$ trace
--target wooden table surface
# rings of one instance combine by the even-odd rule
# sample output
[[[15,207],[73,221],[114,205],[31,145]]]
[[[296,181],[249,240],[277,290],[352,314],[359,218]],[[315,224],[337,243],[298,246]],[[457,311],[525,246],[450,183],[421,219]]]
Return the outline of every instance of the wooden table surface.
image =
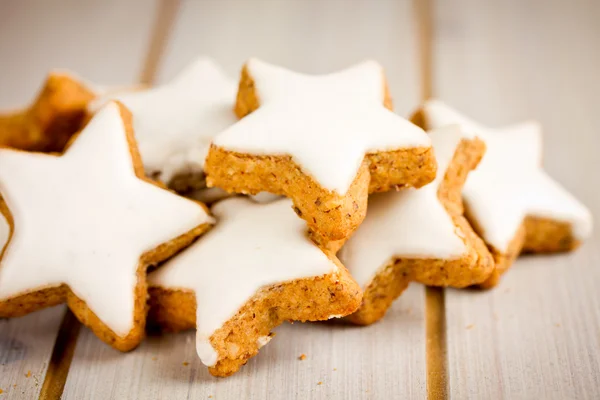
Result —
[[[244,60],[253,55],[298,70],[315,73],[332,71],[368,57],[379,60],[386,68],[397,111],[404,116],[425,97],[439,97],[482,122],[496,127],[530,117],[540,120],[544,127],[545,169],[600,216],[600,122],[600,2],[596,0],[506,0],[502,1],[456,0],[400,1],[388,0],[269,0],[129,1],[109,0],[81,1],[11,0],[0,3],[0,108],[10,108],[30,102],[49,68],[68,68],[97,84],[159,83],[167,81],[197,55],[211,55],[236,77]],[[148,337],[137,350],[123,355],[99,341],[61,306],[14,319],[0,321],[0,399],[56,398],[75,399],[237,399],[348,398],[599,399],[600,393],[600,235],[599,230],[574,254],[521,257],[497,288],[488,292],[428,289],[415,284],[396,302],[383,322],[363,328],[326,323],[284,325],[277,329],[277,337],[237,374],[227,379],[212,378],[195,354],[194,332]]]

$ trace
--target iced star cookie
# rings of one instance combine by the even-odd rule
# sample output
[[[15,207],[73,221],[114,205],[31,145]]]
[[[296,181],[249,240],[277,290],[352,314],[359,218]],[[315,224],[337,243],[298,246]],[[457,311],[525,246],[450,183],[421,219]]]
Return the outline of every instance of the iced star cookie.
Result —
[[[484,243],[476,234],[463,216],[461,189],[470,171],[475,168],[485,151],[484,143],[477,139],[465,140],[457,125],[429,132],[438,162],[438,171],[435,181],[421,188],[370,195],[367,217],[337,255],[363,289],[364,293],[362,304],[358,311],[347,318],[353,322],[360,324],[370,324],[382,318],[394,299],[400,295],[412,280],[431,286],[449,286],[461,288],[480,283],[486,280],[494,270],[493,260]]]
[[[37,98],[31,106],[25,109],[11,112],[0,113],[0,147],[8,147],[30,151],[57,152],[62,151],[72,135],[80,130],[86,116],[86,106],[96,95],[94,90],[88,85],[68,72],[50,72]]]
[[[552,252],[573,250],[592,233],[592,218],[589,210],[544,172],[542,165],[541,126],[533,121],[499,129],[487,128],[471,120],[436,99],[425,103],[413,116],[413,120],[425,128],[430,129],[451,124],[460,124],[466,137],[479,136],[486,144],[487,152],[477,170],[470,174],[463,191],[467,217],[491,250],[496,263],[495,271],[483,287],[492,287],[498,283],[500,275],[508,269],[516,257],[522,252]]]
[[[206,166],[208,186],[216,186],[231,192],[250,194],[265,191],[291,198],[298,215],[307,221],[310,227],[330,240],[338,240],[347,237],[365,217],[368,194],[404,187],[420,187],[434,179],[436,166],[429,138],[424,131],[390,111],[391,104],[382,67],[375,62],[369,61],[336,73],[320,76],[312,76],[296,73],[252,58],[243,68],[235,110],[242,120],[215,137],[208,156]]]
[[[233,108],[235,103],[236,85],[234,81],[230,80],[212,60],[205,58],[198,58],[170,83],[159,87],[111,96],[105,96],[93,102],[90,106],[90,112],[111,98],[120,101],[132,112],[136,137],[147,175],[164,183],[181,194],[206,188],[203,170],[206,157],[212,137],[237,121]],[[206,198],[220,198],[225,196],[214,191]]]
[[[134,348],[143,337],[146,314],[146,267],[161,262],[189,244],[210,226],[211,218],[202,204],[181,197],[156,185],[144,177],[131,126],[131,116],[123,106],[111,102],[98,113],[60,156],[7,149],[0,149],[0,237],[3,241],[0,262],[0,317],[17,317],[42,308],[65,302],[83,324],[89,327],[100,339],[122,351]]]
[[[291,202],[285,198],[265,205],[246,198],[238,197],[220,201],[211,209],[217,220],[216,226],[188,248],[149,275],[151,301],[150,318],[166,329],[175,331],[197,327],[197,353],[214,376],[227,376],[233,374],[252,357],[271,339],[271,330],[284,321],[312,321],[344,316],[351,313],[360,305],[361,290],[333,253],[323,252],[307,238],[305,224],[291,211]]]

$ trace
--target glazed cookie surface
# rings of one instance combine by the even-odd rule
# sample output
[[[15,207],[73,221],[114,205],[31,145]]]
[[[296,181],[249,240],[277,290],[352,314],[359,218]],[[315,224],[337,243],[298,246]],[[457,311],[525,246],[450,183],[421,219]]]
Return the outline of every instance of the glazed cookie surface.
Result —
[[[324,320],[352,313],[360,305],[361,295],[360,289],[334,255],[322,251],[307,238],[305,224],[293,213],[289,199],[283,199],[262,205],[246,198],[237,197],[220,201],[212,209],[217,221],[215,227],[196,242],[149,276],[151,303],[150,317],[165,329],[174,331],[196,327],[198,355],[213,375],[226,376],[235,372],[253,356],[272,338],[271,330],[286,320],[307,321]]]
[[[484,153],[485,146],[477,139],[465,140],[458,126],[452,126],[429,132],[438,162],[438,175],[433,182],[419,189],[374,194],[369,197],[369,211],[364,221],[338,254],[340,259],[364,290],[363,302],[358,311],[347,318],[353,322],[360,324],[370,324],[382,318],[392,301],[401,294],[412,280],[431,286],[449,286],[461,288],[485,281],[494,269],[493,260],[484,243],[474,232],[463,216],[461,189],[470,171],[475,168]]]
[[[0,238],[2,245],[0,264],[0,317],[17,317],[48,306],[66,302],[80,321],[91,329],[99,338],[120,350],[128,350],[138,345],[143,336],[146,314],[146,268],[173,255],[208,228],[211,219],[203,205],[179,196],[145,180],[131,127],[131,116],[123,106],[111,102],[98,113],[60,156],[7,149],[0,149]]]
[[[115,99],[123,103],[133,113],[133,123],[139,148],[147,175],[166,184],[177,192],[186,193],[205,189],[205,182],[203,168],[212,137],[237,121],[234,111],[236,84],[226,76],[215,62],[207,58],[198,58],[193,62],[170,83],[159,87],[114,95],[103,96],[92,103],[89,108],[92,112],[109,99]],[[214,190],[202,199],[220,199],[227,195]]]
[[[70,72],[49,72],[49,74],[40,92],[32,105],[24,109],[12,112],[0,113],[0,147],[7,147],[30,151],[53,152],[62,152],[70,137],[82,128],[86,115],[86,108],[89,102],[96,97],[96,92],[92,87]]]
[[[451,124],[459,124],[467,137],[477,136],[486,143],[486,154],[477,170],[470,174],[463,191],[467,215],[471,223],[490,248],[496,262],[495,271],[483,287],[491,287],[498,283],[500,275],[508,269],[521,251],[538,252],[552,252],[573,250],[590,235],[592,228],[592,218],[588,209],[549,176],[542,168],[541,126],[535,122],[528,122],[500,129],[487,128],[467,118],[440,101],[432,100],[425,103],[412,118],[428,130]]]
[[[419,187],[434,179],[436,166],[429,138],[421,129],[390,111],[391,104],[382,67],[375,62],[369,61],[336,73],[319,76],[312,76],[296,73],[252,58],[243,68],[235,111],[243,119],[215,137],[208,156],[206,167],[208,185],[222,188],[228,191],[249,194],[265,191],[290,197],[299,216],[307,221],[310,227],[332,240],[344,239],[357,227],[364,218],[368,193],[384,191],[401,187]]]

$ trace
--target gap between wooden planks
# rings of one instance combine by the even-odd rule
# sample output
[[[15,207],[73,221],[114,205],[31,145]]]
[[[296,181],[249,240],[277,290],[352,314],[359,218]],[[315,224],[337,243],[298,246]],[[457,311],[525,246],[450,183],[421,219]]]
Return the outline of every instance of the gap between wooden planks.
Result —
[[[445,295],[443,288],[426,287],[426,354],[427,376],[427,393],[428,399],[445,399],[449,398],[448,387],[448,368],[446,334]],[[433,16],[433,0],[413,0],[418,44],[418,57],[420,76],[421,100],[425,101],[433,96],[433,31],[434,27]]]
[[[81,325],[72,312],[68,308],[62,321],[52,353],[39,398],[44,400],[59,399],[62,395],[75,349]],[[147,52],[139,79],[139,83],[149,85],[155,81],[157,68],[165,49],[171,31],[175,23],[181,0],[161,0],[157,9],[156,19],[152,29]]]
[[[429,399],[444,399],[448,397],[448,386],[444,290],[440,288],[426,288],[426,351],[427,373],[427,391]],[[63,319],[40,394],[40,399],[53,399],[60,398],[66,381],[81,325],[68,309]],[[181,0],[162,0],[159,5],[147,52],[139,80],[143,84],[152,84],[156,77],[156,72],[168,40],[169,35],[175,23]],[[421,95],[421,101],[432,97],[432,70],[433,66],[432,51],[433,30],[432,0],[413,0],[417,32]]]

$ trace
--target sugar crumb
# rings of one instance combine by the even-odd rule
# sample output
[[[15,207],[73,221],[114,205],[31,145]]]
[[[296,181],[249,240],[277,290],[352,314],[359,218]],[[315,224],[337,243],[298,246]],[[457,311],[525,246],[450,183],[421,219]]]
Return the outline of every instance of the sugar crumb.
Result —
[[[31,377],[32,374],[30,370],[29,369],[25,376],[28,378]]]
[[[157,357],[155,356],[151,358],[153,359],[151,360],[156,361],[157,359]]]
[[[337,371],[337,368],[333,368],[333,371]]]
[[[470,324],[465,327],[466,330],[470,330],[474,328],[475,325],[474,324]]]
[[[306,359],[307,358],[305,354],[301,354],[298,358],[300,361],[301,359],[301,361]]]
[[[183,364],[182,362],[183,366],[188,366],[189,364],[189,362],[183,362]]]
[[[557,327],[561,327],[561,324],[559,323],[555,323],[556,328]]]
[[[322,385],[323,382],[321,381],[319,381],[317,385]]]

